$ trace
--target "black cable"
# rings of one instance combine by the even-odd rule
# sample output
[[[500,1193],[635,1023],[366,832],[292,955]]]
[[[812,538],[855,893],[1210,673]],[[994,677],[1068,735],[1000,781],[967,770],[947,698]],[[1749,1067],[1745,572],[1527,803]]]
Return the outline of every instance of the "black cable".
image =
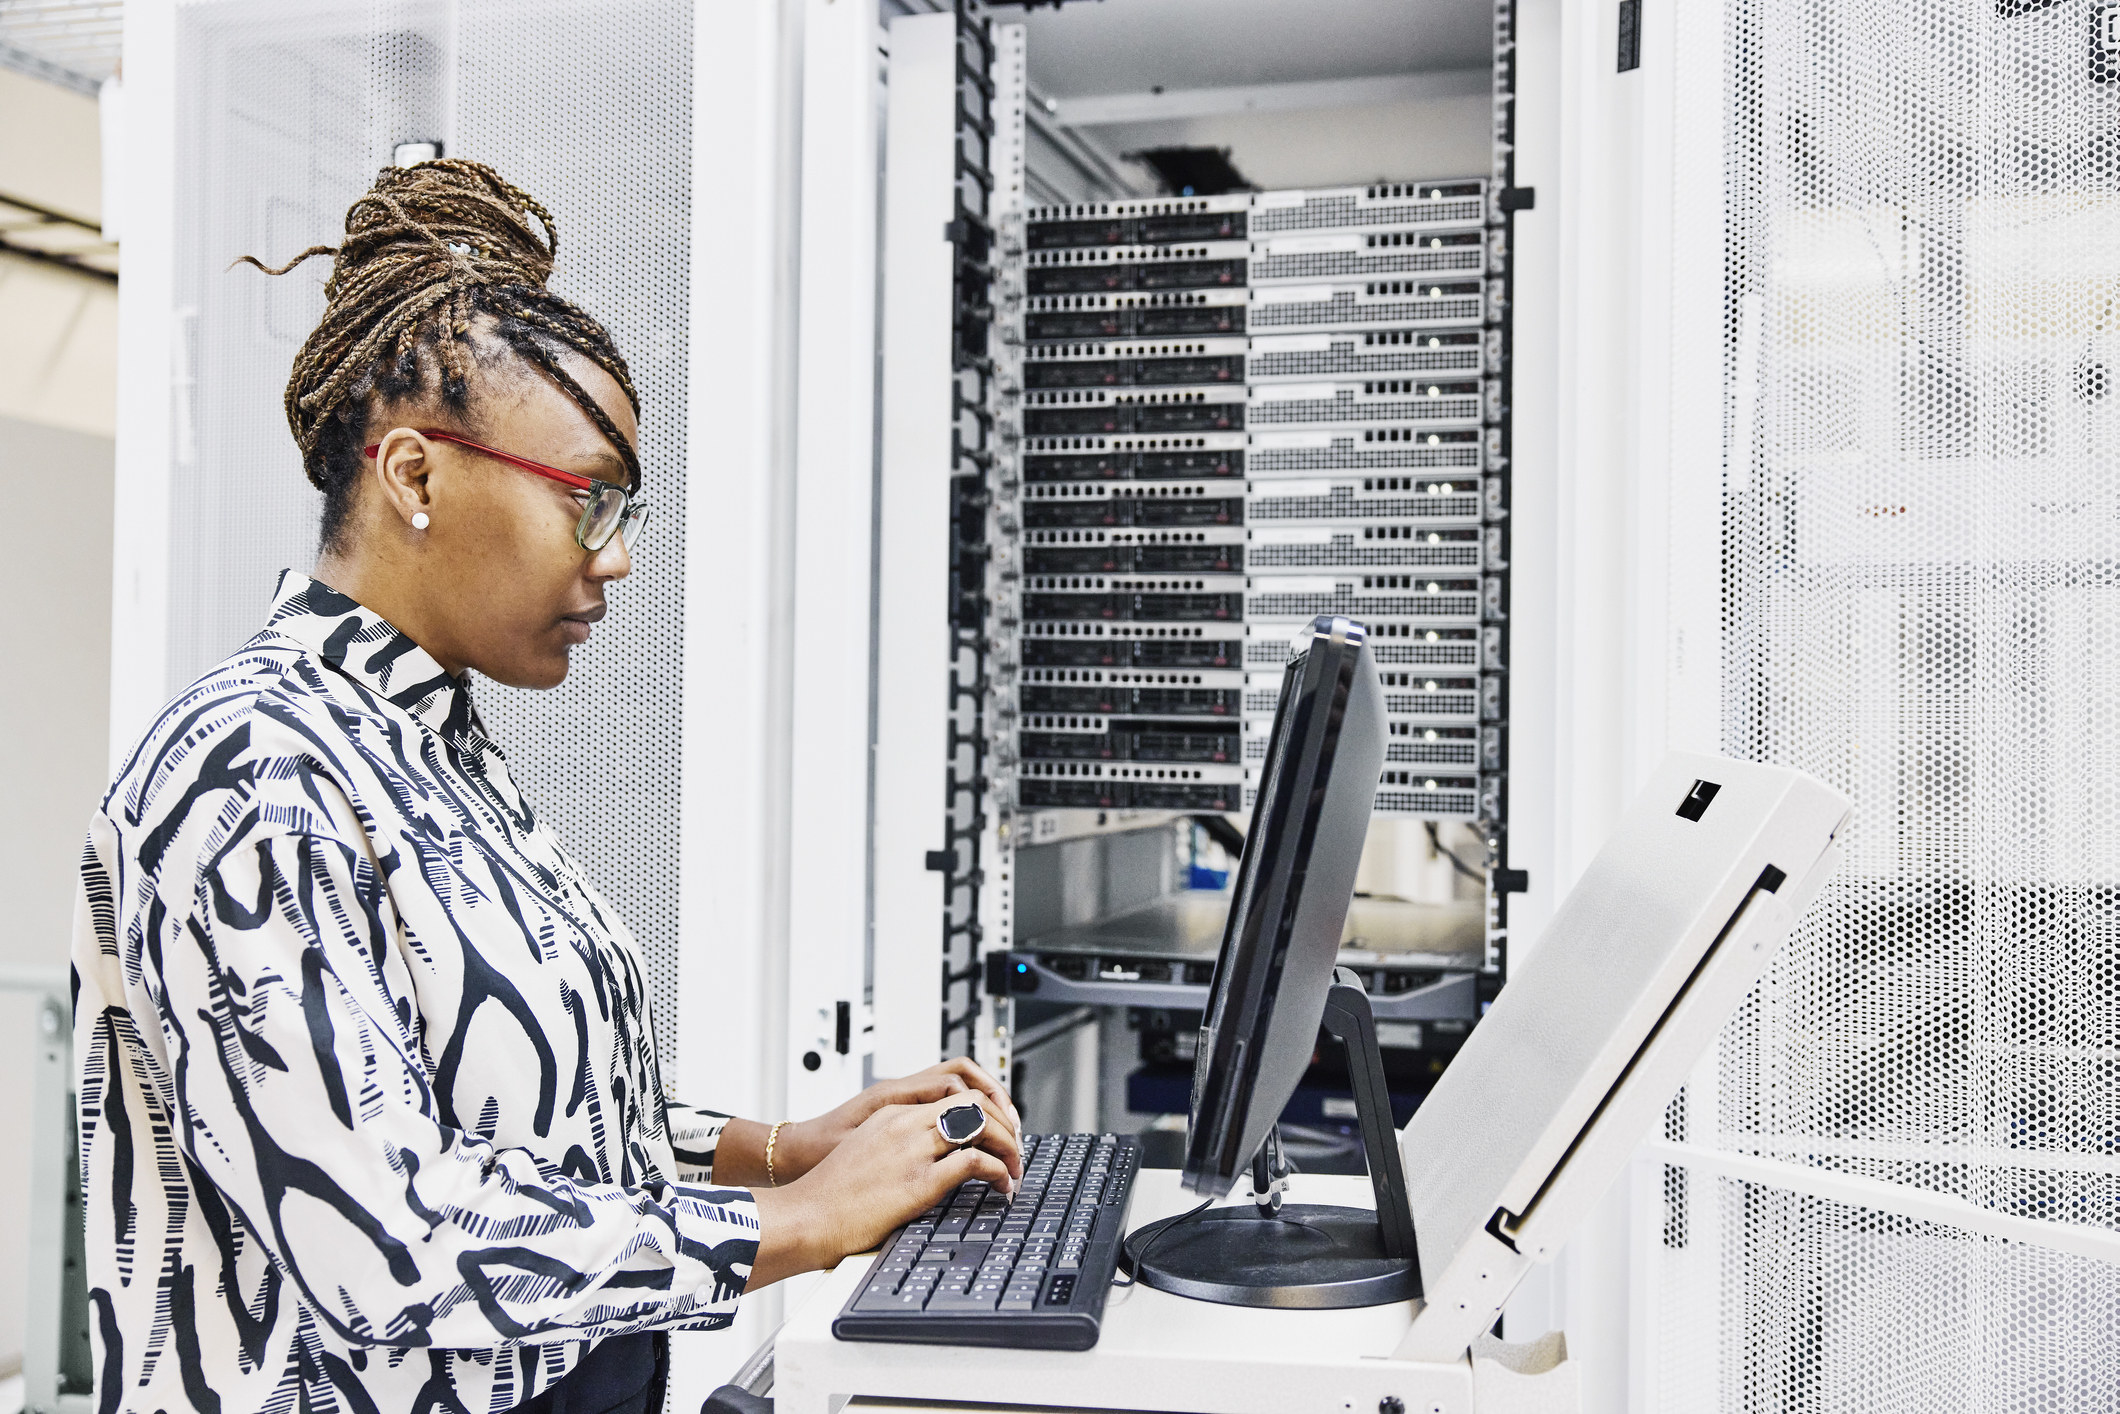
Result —
[[[1233,858],[1241,858],[1246,843],[1245,834],[1224,816],[1201,814],[1192,817],[1195,823]]]
[[[1127,1279],[1121,1282],[1115,1273],[1111,1286],[1118,1288],[1129,1287],[1138,1284],[1138,1272],[1145,1263],[1148,1255],[1159,1242],[1177,1227],[1197,1217],[1211,1205],[1212,1199],[1206,1200],[1187,1212],[1167,1221],[1143,1245],[1141,1250],[1133,1259],[1133,1273],[1128,1274]]]
[[[1475,870],[1441,843],[1438,826],[1433,822],[1428,822],[1426,827],[1432,846],[1438,854],[1448,859],[1457,871],[1484,885],[1486,881],[1486,875],[1481,871]]]

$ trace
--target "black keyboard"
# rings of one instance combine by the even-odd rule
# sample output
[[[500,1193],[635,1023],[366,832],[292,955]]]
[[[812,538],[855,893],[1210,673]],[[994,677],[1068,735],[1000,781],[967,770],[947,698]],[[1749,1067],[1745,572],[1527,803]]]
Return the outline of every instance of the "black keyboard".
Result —
[[[839,1339],[1067,1350],[1088,1350],[1098,1340],[1101,1317],[1121,1246],[1140,1151],[1133,1135],[1024,1135],[1024,1174],[1013,1202],[978,1180],[961,1185],[948,1202],[923,1214],[887,1239],[874,1265],[832,1325]]]

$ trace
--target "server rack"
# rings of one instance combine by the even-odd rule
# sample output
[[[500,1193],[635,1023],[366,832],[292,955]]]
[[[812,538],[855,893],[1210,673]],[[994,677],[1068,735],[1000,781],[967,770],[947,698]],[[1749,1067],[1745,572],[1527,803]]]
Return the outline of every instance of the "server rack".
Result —
[[[1018,1001],[1186,1010],[1205,999],[1204,966],[1115,948],[1054,955],[1019,934],[1020,850],[1073,839],[1136,835],[1196,818],[1228,843],[1250,802],[1291,634],[1314,613],[1346,613],[1370,623],[1388,696],[1391,741],[1376,800],[1379,818],[1474,827],[1486,856],[1475,867],[1484,899],[1473,956],[1404,958],[1349,942],[1389,1017],[1404,1025],[1468,1026],[1507,975],[1507,894],[1525,885],[1508,860],[1512,220],[1529,196],[1514,187],[1514,13],[1505,0],[1494,7],[1493,165],[1487,174],[1329,189],[1029,206],[1023,198],[1025,31],[959,14],[969,53],[985,54],[993,197],[981,226],[984,329],[956,311],[981,402],[955,476],[951,800],[943,1040],[1010,1074]]]

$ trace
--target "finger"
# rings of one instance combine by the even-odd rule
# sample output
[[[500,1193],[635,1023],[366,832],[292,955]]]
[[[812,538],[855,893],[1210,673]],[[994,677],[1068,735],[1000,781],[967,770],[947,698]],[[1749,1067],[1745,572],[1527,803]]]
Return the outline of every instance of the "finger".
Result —
[[[955,1073],[938,1066],[892,1083],[894,1102],[920,1104],[962,1093],[968,1088],[966,1082]]]
[[[949,1192],[968,1180],[983,1180],[997,1191],[1013,1194],[1014,1178],[1004,1164],[992,1154],[976,1145],[957,1150],[934,1165],[936,1173],[946,1182],[939,1186],[939,1192]]]
[[[972,1101],[979,1104],[988,1121],[970,1145],[994,1154],[1006,1164],[1013,1175],[1020,1175],[1022,1168],[1019,1139],[1015,1131],[1008,1126],[1007,1119],[990,1098],[976,1090],[969,1093]],[[932,1113],[939,1116],[943,1111],[965,1102],[961,1096],[930,1106]],[[936,1132],[938,1142],[947,1145],[948,1141],[942,1138],[938,1125]]]
[[[1023,1169],[1020,1146],[1016,1136],[997,1124],[991,1124],[967,1147],[977,1147],[993,1155],[1005,1165],[1012,1177],[1020,1177]]]
[[[1013,1132],[1020,1136],[1022,1132],[1021,1118],[1007,1090],[984,1068],[970,1058],[959,1057],[945,1063],[966,1084],[991,1098]]]

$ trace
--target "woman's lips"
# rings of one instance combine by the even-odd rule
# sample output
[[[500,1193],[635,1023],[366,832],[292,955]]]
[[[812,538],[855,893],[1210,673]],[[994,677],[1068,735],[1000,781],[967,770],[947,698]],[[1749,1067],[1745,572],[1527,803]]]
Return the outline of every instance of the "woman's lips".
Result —
[[[592,625],[604,618],[608,606],[598,605],[592,608],[562,617],[560,624],[563,634],[571,644],[586,643],[591,635]]]

